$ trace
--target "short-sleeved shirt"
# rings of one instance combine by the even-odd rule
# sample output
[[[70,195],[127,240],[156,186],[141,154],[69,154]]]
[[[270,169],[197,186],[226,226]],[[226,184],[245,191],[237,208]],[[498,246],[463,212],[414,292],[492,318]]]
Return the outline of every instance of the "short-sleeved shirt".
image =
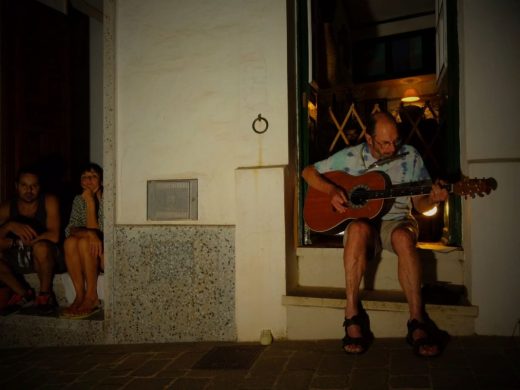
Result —
[[[65,237],[69,237],[71,233],[71,227],[85,227],[87,222],[87,209],[86,202],[81,195],[76,195],[73,202],[69,223],[65,229]],[[99,231],[103,232],[103,202],[101,198],[98,206],[97,215],[99,227]]]
[[[426,180],[430,180],[430,176],[424,165],[423,159],[415,148],[409,145],[404,145],[395,153],[403,156],[392,161],[378,166],[373,165],[377,160],[372,156],[366,142],[358,145],[346,148],[334,154],[328,158],[314,164],[314,166],[319,173],[324,173],[332,171],[342,171],[350,175],[357,176],[373,171],[382,171],[389,177],[393,185]],[[384,220],[398,220],[406,218],[411,214],[412,205],[411,197],[397,197],[392,207],[382,218]]]

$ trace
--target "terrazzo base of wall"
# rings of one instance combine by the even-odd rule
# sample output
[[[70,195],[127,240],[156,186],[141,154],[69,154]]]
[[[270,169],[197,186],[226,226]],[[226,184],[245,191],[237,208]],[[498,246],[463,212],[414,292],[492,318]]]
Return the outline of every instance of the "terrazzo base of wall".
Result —
[[[115,249],[113,289],[113,342],[118,343],[141,343],[158,342],[236,340],[235,309],[235,273],[234,226],[129,226],[115,225]]]

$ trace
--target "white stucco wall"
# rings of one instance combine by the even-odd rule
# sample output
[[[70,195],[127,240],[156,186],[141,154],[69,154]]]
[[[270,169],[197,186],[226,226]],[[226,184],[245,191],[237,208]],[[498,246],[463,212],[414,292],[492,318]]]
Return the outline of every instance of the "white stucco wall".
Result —
[[[120,224],[146,224],[146,180],[195,178],[199,180],[199,218],[196,224],[235,224],[236,218],[234,171],[237,167],[283,165],[288,163],[287,116],[287,65],[285,1],[228,0],[220,1],[125,0],[117,2],[116,36],[117,98],[117,197],[116,222]],[[269,122],[269,129],[263,136],[252,132],[251,124],[260,112]]]
[[[287,38],[286,3],[282,0],[229,0],[223,1],[117,0],[116,13],[116,225],[146,224],[146,192],[148,180],[198,178],[198,221],[179,221],[178,224],[221,225],[234,225],[236,238],[234,264],[237,338],[242,341],[258,339],[261,329],[270,328],[276,337],[285,337],[286,317],[281,298],[285,291],[285,265],[286,255],[285,174],[288,161]],[[254,133],[251,125],[260,113],[269,121],[269,129],[263,134]]]
[[[520,209],[517,204],[520,197],[520,132],[517,119],[518,103],[517,93],[520,89],[520,47],[517,38],[520,34],[520,3],[515,0],[503,0],[495,2],[484,0],[460,0],[459,7],[461,24],[459,28],[461,91],[461,139],[463,160],[470,176],[497,178],[498,190],[487,198],[471,200],[467,203],[464,228],[466,253],[471,262],[472,303],[479,305],[479,316],[476,322],[477,334],[502,335],[511,335],[516,322],[520,319],[520,241],[518,237],[518,224],[520,220]]]

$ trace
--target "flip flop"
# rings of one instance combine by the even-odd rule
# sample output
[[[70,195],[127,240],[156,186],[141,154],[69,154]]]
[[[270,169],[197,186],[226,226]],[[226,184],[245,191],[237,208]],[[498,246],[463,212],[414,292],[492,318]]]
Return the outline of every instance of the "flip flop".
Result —
[[[90,309],[90,310],[79,311],[75,311],[69,314],[68,319],[74,319],[76,320],[89,318],[90,317],[96,313],[100,312],[102,310],[102,306],[103,305],[99,304]]]
[[[59,318],[61,318],[70,319],[74,314],[76,309],[75,308],[67,307],[60,310],[59,314]]]

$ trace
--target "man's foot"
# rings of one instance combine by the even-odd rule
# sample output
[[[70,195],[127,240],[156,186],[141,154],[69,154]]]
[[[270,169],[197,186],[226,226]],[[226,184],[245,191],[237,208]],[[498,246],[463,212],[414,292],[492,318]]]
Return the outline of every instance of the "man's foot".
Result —
[[[441,333],[433,323],[427,322],[422,322],[416,319],[412,319],[407,322],[408,333],[406,339],[407,341],[413,348],[414,353],[418,356],[425,357],[434,357],[439,355],[441,351],[441,346],[442,342],[441,337]]]
[[[364,312],[353,316],[350,318],[345,318],[343,325],[345,328],[345,336],[342,340],[343,348],[348,354],[360,354],[365,352],[373,338],[373,334],[370,330],[368,315]]]
[[[35,295],[34,290],[31,288],[26,291],[25,295],[13,294],[8,302],[7,306],[2,310],[0,314],[3,316],[5,316],[16,313],[23,308],[31,305],[35,299]]]
[[[40,315],[47,315],[53,313],[57,307],[57,303],[53,293],[51,292],[40,292],[36,298],[35,305],[35,314]]]

